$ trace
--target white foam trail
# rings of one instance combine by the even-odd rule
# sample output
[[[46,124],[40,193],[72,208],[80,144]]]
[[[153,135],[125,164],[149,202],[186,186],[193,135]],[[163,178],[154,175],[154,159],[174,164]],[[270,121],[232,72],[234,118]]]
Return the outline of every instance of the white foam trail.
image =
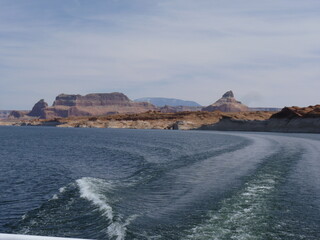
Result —
[[[192,229],[190,234],[184,239],[213,239],[217,240],[226,239],[241,239],[245,240],[254,239],[262,239],[254,235],[254,230],[251,228],[263,220],[264,211],[266,208],[266,196],[270,195],[274,190],[276,182],[274,179],[277,177],[270,174],[263,174],[256,181],[247,184],[244,190],[239,194],[231,198],[224,201],[222,207],[216,212],[209,212],[209,219],[203,224]]]
[[[49,200],[57,200],[58,199],[58,195],[56,194],[54,194],[52,198]]]
[[[227,152],[217,156],[211,157],[203,161],[194,164],[192,168],[189,167],[178,169],[176,176],[176,181],[187,184],[190,191],[181,198],[176,201],[174,207],[180,206],[185,207],[188,202],[186,202],[199,197],[201,195],[206,195],[208,190],[215,191],[223,186],[224,183],[246,175],[248,171],[256,168],[257,164],[261,163],[265,158],[275,152],[278,147],[272,140],[263,138],[263,136],[232,134],[238,137],[238,135],[246,138],[252,141],[251,144],[240,149],[231,152]],[[171,205],[169,205],[161,211],[170,210]],[[237,158],[237,161],[232,160]],[[179,189],[175,190],[179,192]]]
[[[67,186],[65,186],[60,188],[59,187],[59,192],[60,194],[64,193],[67,189]],[[49,198],[49,202],[51,200],[55,200],[59,199],[59,194],[54,194],[50,200]]]
[[[102,180],[90,178],[83,178],[77,180],[77,183],[79,187],[80,191],[81,197],[86,199],[90,201],[95,205],[99,207],[99,208],[103,213],[105,215],[109,218],[108,219],[112,221],[114,216],[113,217],[113,212],[112,208],[108,203],[107,205],[107,200],[105,196],[99,193],[98,192],[97,185],[94,184],[97,183],[101,183]]]
[[[131,216],[123,223],[120,218],[120,221],[115,219],[112,207],[108,204],[108,200],[106,196],[99,191],[103,190],[112,190],[113,188],[112,183],[109,183],[101,179],[91,178],[87,177],[85,178],[81,178],[76,181],[79,187],[80,191],[80,196],[85,199],[89,201],[96,206],[97,206],[104,216],[106,216],[111,223],[107,228],[107,232],[110,238],[116,238],[116,240],[121,240],[125,239],[126,233],[126,227],[130,222],[136,218],[136,216]]]
[[[66,192],[65,191],[67,187],[65,186],[66,187],[61,187],[59,190],[60,193]]]
[[[214,239],[218,240],[227,239],[242,239],[246,240],[257,239],[266,239],[262,232],[257,232],[255,228],[263,227],[267,225],[268,220],[265,214],[268,210],[267,198],[275,191],[275,187],[281,176],[281,173],[276,171],[269,171],[259,175],[252,181],[246,183],[244,190],[232,197],[223,201],[221,208],[217,211],[211,211],[208,215],[209,219],[202,224],[195,227],[190,231],[188,236],[183,239],[200,239]],[[275,143],[279,146],[285,147],[290,152],[294,152],[299,153],[303,148],[308,149],[306,156],[302,158],[301,164],[306,165],[306,157],[310,161],[314,161],[319,155],[319,142],[302,139],[283,136],[263,135],[261,136],[265,139],[275,140]],[[257,135],[255,134],[249,135],[249,137],[254,137]],[[237,135],[248,137],[242,133]],[[293,233],[281,232],[288,235]],[[276,235],[273,239],[279,239]],[[295,234],[291,236],[295,239]],[[310,164],[311,166],[315,166],[315,164]],[[269,152],[273,153],[276,151],[271,151]],[[317,147],[314,146],[317,142]],[[275,150],[277,147],[275,144]]]

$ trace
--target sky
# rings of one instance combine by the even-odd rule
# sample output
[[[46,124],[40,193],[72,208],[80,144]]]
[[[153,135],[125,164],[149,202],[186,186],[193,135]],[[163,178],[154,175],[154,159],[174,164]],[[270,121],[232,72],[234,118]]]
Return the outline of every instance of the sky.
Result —
[[[269,107],[304,106],[320,104],[320,0],[271,0],[265,1],[247,0],[55,0],[0,0],[0,109],[30,109],[40,99],[45,99],[50,106],[59,93],[76,94],[122,92],[132,99],[144,97],[169,97],[195,101],[205,106],[213,103],[227,91],[232,89],[237,99],[252,107]]]

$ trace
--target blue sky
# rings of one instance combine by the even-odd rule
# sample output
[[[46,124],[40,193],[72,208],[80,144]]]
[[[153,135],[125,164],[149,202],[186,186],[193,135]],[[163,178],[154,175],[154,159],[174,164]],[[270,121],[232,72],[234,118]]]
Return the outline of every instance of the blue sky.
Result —
[[[219,98],[226,91],[233,90],[237,98],[250,106],[270,106],[279,107],[296,105],[301,106],[320,104],[320,0],[270,0],[266,1],[246,0],[81,0],[0,0],[0,109],[30,109],[37,100],[44,98],[50,105],[59,93],[84,94],[95,92],[122,92],[132,99],[143,97],[170,97],[196,101],[203,105],[209,105]]]

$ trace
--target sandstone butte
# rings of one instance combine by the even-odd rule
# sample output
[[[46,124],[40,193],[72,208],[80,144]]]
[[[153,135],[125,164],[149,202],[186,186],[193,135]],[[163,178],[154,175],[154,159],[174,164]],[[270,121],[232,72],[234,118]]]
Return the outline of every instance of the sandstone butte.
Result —
[[[235,99],[233,92],[231,90],[227,92],[226,92],[219,100],[212,104],[202,109],[204,111],[214,111],[231,112],[240,112],[249,111],[249,108],[245,105]]]
[[[138,113],[145,112],[151,110],[156,110],[155,106],[149,103],[145,102],[134,102],[130,100],[127,96],[122,93],[113,92],[115,93],[103,93],[89,94],[84,96],[80,95],[75,95],[61,94],[57,96],[53,104],[53,106],[49,107],[41,100],[35,105],[29,116],[37,116],[43,119],[50,119],[60,117],[94,116],[115,114],[126,113]]]

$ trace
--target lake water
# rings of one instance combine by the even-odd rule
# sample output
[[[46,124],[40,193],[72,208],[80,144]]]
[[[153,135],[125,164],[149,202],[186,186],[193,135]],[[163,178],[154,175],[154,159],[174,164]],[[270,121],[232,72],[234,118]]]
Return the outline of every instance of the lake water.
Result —
[[[9,233],[97,239],[201,239],[238,240],[269,239],[294,240],[299,239],[320,240],[320,135],[304,134],[291,134],[179,131],[108,129],[68,129],[37,127],[0,127],[0,232]]]

